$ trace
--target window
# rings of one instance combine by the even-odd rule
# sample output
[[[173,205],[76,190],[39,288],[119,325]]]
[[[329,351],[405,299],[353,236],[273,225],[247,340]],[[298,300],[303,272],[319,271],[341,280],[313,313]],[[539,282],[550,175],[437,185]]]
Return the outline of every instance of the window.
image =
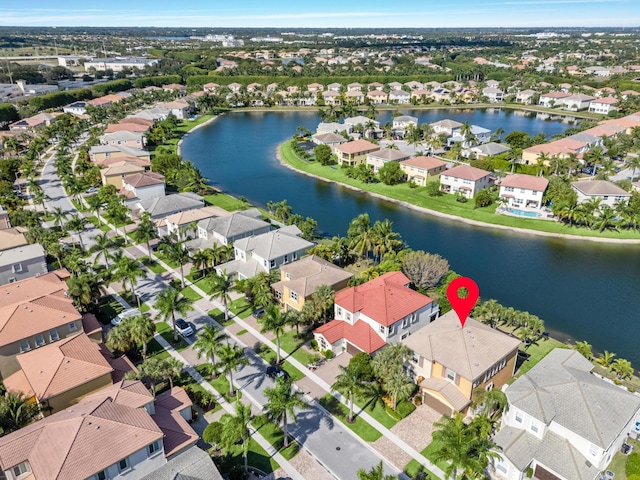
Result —
[[[341,307],[337,307],[337,316],[342,316],[342,311]]]
[[[44,335],[41,333],[35,335],[35,343],[36,347],[40,347],[44,345],[45,343]]]
[[[14,277],[10,277],[12,278],[9,278],[9,283],[13,283],[17,281],[18,280]]]
[[[603,200],[606,200],[604,201],[608,200],[609,197],[606,195],[604,197],[603,195]]]
[[[379,330],[380,333],[383,334],[385,333],[385,327],[384,325],[380,325]]]
[[[297,259],[297,254],[298,253],[294,252],[292,254],[292,259],[295,260]]]
[[[154,442],[148,446],[149,455],[151,455],[160,450],[160,442],[158,441],[156,441]]]
[[[296,292],[292,291],[290,291],[290,298],[294,300],[295,301],[299,300],[298,299],[298,296]]]
[[[16,263],[18,264],[14,264],[12,268],[13,273],[19,273],[23,271],[21,263]]]
[[[282,293],[278,291],[275,291],[275,295],[276,299],[280,300],[282,297]]]
[[[515,420],[516,422],[521,424],[523,421],[523,416],[521,412],[520,411],[516,411],[515,416]]]
[[[351,315],[350,313],[346,313],[345,316],[345,317],[347,321],[351,321]]]
[[[456,377],[456,373],[453,371],[449,369],[447,369],[446,374],[446,378],[451,381],[454,382],[455,382]]]
[[[599,450],[597,446],[593,444],[591,444],[589,450],[590,455],[595,457],[597,455],[598,451]]]
[[[287,271],[287,273],[285,273],[285,278],[288,280],[290,280],[290,275]]]
[[[514,187],[504,187],[505,191],[508,192],[512,192],[514,191]]]
[[[69,330],[71,331],[75,331],[79,328],[78,327],[76,322],[70,322],[69,325]]]
[[[539,429],[539,427],[537,423],[533,422],[532,423],[530,428],[532,432],[537,433],[538,433]]]
[[[498,457],[496,460],[495,465],[496,469],[505,474],[507,474],[507,468],[503,461],[502,457]]]
[[[20,351],[22,352],[20,353],[29,351],[31,349],[30,344],[28,339],[22,339],[20,342]]]
[[[271,260],[270,263],[270,268],[275,268],[276,265],[276,261],[275,260]]]
[[[402,328],[406,328],[408,326],[409,322],[409,318],[405,317],[402,322]]]
[[[107,474],[106,470],[104,470],[102,471],[97,473],[95,477],[96,479],[97,480],[107,480]]]
[[[415,323],[417,320],[417,314],[415,312],[410,315],[411,323]]]
[[[288,255],[285,255],[284,258],[284,262],[285,264],[288,263]]]
[[[124,458],[118,462],[118,468],[120,472],[127,470],[129,467],[129,463],[128,458]]]
[[[19,464],[12,468],[12,472],[14,476],[14,477],[18,477],[24,474],[29,472],[29,467],[27,462],[23,462]]]

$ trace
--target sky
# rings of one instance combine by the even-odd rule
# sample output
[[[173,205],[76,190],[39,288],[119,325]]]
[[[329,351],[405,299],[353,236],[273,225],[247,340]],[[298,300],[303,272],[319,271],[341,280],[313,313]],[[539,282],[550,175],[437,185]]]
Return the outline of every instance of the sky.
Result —
[[[603,27],[635,27],[640,25],[640,0],[397,0],[325,0],[310,2],[287,0],[239,0],[235,1],[207,0],[112,0],[108,2],[97,0],[31,0],[24,3],[13,1],[0,2],[0,26],[126,26],[187,27],[269,27],[282,28],[291,27],[338,28],[361,27],[369,28],[434,27]]]

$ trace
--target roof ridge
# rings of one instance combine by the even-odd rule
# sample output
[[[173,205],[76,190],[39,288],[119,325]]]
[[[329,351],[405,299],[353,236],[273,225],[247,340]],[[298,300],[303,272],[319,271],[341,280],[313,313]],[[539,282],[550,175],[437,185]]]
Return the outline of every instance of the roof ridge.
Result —
[[[71,446],[74,444],[84,423],[88,417],[84,416],[79,418],[68,419],[71,421],[76,420],[80,420],[78,423],[78,427],[75,432],[73,438],[69,444]],[[57,480],[67,460],[72,449],[68,448],[63,459],[60,463],[54,478]],[[43,427],[45,428],[48,426],[46,425]],[[55,423],[60,423],[59,421]]]

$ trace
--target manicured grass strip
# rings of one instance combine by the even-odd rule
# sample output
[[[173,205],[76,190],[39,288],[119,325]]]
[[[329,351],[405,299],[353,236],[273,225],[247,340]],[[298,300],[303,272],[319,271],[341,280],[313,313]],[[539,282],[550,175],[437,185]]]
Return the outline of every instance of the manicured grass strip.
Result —
[[[457,202],[454,195],[447,194],[437,197],[430,197],[425,187],[410,188],[408,183],[391,186],[380,183],[368,184],[347,177],[343,168],[337,167],[323,166],[316,162],[308,163],[299,158],[292,149],[292,140],[283,144],[280,150],[282,159],[296,169],[336,182],[352,186],[364,191],[373,193],[439,212],[491,224],[528,229],[553,233],[583,236],[628,239],[640,239],[640,232],[624,230],[617,232],[613,231],[599,232],[583,228],[573,227],[554,221],[515,217],[495,214],[496,204],[483,208],[475,208],[473,200],[463,203]]]
[[[107,324],[119,313],[124,309],[120,303],[119,303],[113,296],[109,295],[102,298],[98,305],[97,319],[103,324]]]
[[[151,339],[148,344],[147,349],[147,355],[150,357],[157,357],[160,359],[165,359],[170,357],[169,352],[164,349],[157,340]]]
[[[179,268],[179,264],[176,262],[172,262],[163,254],[159,252],[154,255],[158,258],[158,259],[162,261],[169,266],[169,267],[174,269]]]
[[[178,334],[178,342],[174,344],[174,334],[172,326],[164,322],[156,322],[156,329],[157,333],[161,335],[168,343],[172,345],[175,350],[179,352],[189,347],[189,344],[184,340],[180,334]]]
[[[294,382],[304,378],[304,374],[299,370],[287,361],[281,364],[281,368],[288,373],[290,377]],[[277,355],[275,351],[268,347],[262,344],[262,348],[257,352],[267,363],[272,364],[276,364]],[[281,359],[284,352],[281,351]]]
[[[381,438],[382,434],[377,430],[361,418],[357,416],[354,423],[348,423],[349,410],[346,406],[342,405],[338,400],[329,394],[328,394],[320,398],[319,403],[328,411],[342,422],[346,426],[364,440],[368,442],[373,442]]]
[[[218,375],[218,377],[209,381],[210,384],[230,403],[242,398],[242,392],[238,389],[236,389],[236,396],[229,396],[229,381],[225,375]]]
[[[229,303],[229,308],[234,314],[242,319],[246,318],[252,314],[252,306],[248,302],[245,297],[241,297]]]
[[[161,274],[167,271],[166,270],[162,265],[161,266],[158,262],[154,261],[149,262],[148,258],[146,258],[142,260],[142,262],[149,270],[156,274]]]
[[[238,331],[236,335],[239,336],[243,335],[249,332],[245,329]]]
[[[203,298],[202,297],[201,295],[200,295],[194,290],[189,286],[187,286],[181,291],[182,295],[193,302],[197,301]]]
[[[226,326],[228,326],[234,323],[236,323],[231,319],[225,322],[224,314],[220,309],[216,308],[214,308],[207,313],[210,317],[221,325]]]
[[[208,204],[217,206],[226,210],[230,212],[247,209],[250,205],[246,202],[244,202],[230,195],[222,193],[217,193],[213,194],[204,196],[204,199]]]

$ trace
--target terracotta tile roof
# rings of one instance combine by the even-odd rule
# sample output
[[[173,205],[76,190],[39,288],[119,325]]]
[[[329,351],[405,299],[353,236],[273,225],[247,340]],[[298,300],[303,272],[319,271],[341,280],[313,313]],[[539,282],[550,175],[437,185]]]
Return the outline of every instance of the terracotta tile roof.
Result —
[[[605,180],[587,180],[583,181],[571,182],[572,187],[588,196],[597,195],[610,195],[626,197],[630,197],[631,194],[613,183]]]
[[[443,175],[459,178],[466,180],[475,181],[479,180],[491,174],[491,173],[485,170],[480,169],[473,167],[465,165],[460,165],[444,171],[442,174]]]
[[[354,325],[342,320],[333,320],[313,331],[314,333],[323,335],[327,341],[332,344],[343,338],[363,351],[370,354],[385,346],[386,342],[364,321],[357,321]]]
[[[86,397],[87,400],[94,399],[101,401],[108,398],[117,404],[133,408],[141,408],[153,401],[154,397],[140,381],[134,380],[122,380],[109,387],[105,388]]]
[[[85,399],[70,408],[59,412],[0,439],[0,469],[7,470],[24,461],[29,462],[34,478],[39,479],[64,480],[84,480],[150,444],[163,438],[163,432],[143,408],[133,408],[115,403],[109,399]]]
[[[606,120],[600,123],[602,124],[610,124],[622,127],[631,128],[640,126],[640,119],[636,117],[624,117],[617,119]]]
[[[119,124],[129,124],[129,123],[141,125],[149,127],[152,127],[155,123],[153,120],[149,119],[142,118],[136,117],[126,117],[119,121]]]
[[[378,150],[380,147],[366,140],[361,139],[342,144],[337,146],[336,149],[344,153],[351,154],[362,154],[367,153]]]
[[[83,330],[85,334],[89,335],[93,333],[100,332],[102,331],[102,327],[100,323],[97,319],[95,315],[91,313],[86,313],[82,315],[82,320]]]
[[[156,412],[152,417],[154,421],[164,434],[163,442],[164,446],[164,454],[168,457],[177,453],[186,447],[195,444],[199,438],[198,434],[194,431],[178,411],[172,411],[156,404]]]
[[[6,229],[0,230],[0,251],[22,246],[27,245],[28,243],[24,235],[20,229],[16,228],[8,228]]]
[[[457,315],[454,311],[450,311],[412,334],[403,341],[406,346],[428,361],[435,361],[454,371],[468,380],[474,380],[485,373],[485,371],[517,349],[520,344],[519,340],[470,318],[467,319],[463,330]]]
[[[540,95],[541,98],[562,99],[570,96],[571,95],[563,92],[548,92],[550,93],[545,93]]]
[[[621,126],[614,124],[601,124],[581,132],[598,137],[604,137],[613,136],[625,131],[626,127]]]
[[[134,174],[123,177],[123,182],[133,187],[142,187],[161,184],[164,184],[166,178],[161,174],[149,171],[145,171],[138,173]]]
[[[401,165],[411,166],[428,170],[441,167],[446,165],[446,162],[440,160],[434,157],[428,156],[420,156],[412,158],[400,162]]]
[[[568,138],[565,138],[544,144],[535,145],[524,150],[525,152],[538,153],[544,153],[551,156],[571,153],[575,153],[579,150],[585,148],[588,144]]]
[[[63,280],[69,276],[67,271],[62,269],[39,276],[27,279],[6,285],[0,287],[0,346],[4,346],[66,324],[81,320],[81,314],[73,307],[72,300],[65,295],[68,286]]]
[[[525,189],[544,192],[547,187],[549,182],[547,178],[523,174],[516,174],[512,175],[509,175],[502,180],[501,186]]]
[[[111,124],[107,126],[104,133],[111,133],[115,132],[126,131],[144,133],[149,130],[149,126],[145,125],[141,125],[136,123],[121,123],[119,124]]]
[[[112,368],[101,353],[100,347],[83,333],[63,340],[47,345],[17,356],[17,359],[33,393],[41,401],[55,396],[112,372]],[[9,390],[16,391],[13,385],[5,381],[5,385]]]
[[[432,299],[407,287],[411,281],[401,272],[389,272],[361,285],[343,290],[335,295],[335,303],[346,310],[353,313],[358,311],[382,325],[389,326],[408,315],[433,302]]]
[[[97,106],[104,105],[110,103],[116,103],[123,100],[125,98],[124,97],[117,95],[113,94],[109,94],[95,99],[89,100],[91,101],[87,102]]]
[[[596,99],[591,103],[594,104],[605,104],[614,105],[618,103],[619,103],[617,99],[613,97],[606,97],[604,98]]]

